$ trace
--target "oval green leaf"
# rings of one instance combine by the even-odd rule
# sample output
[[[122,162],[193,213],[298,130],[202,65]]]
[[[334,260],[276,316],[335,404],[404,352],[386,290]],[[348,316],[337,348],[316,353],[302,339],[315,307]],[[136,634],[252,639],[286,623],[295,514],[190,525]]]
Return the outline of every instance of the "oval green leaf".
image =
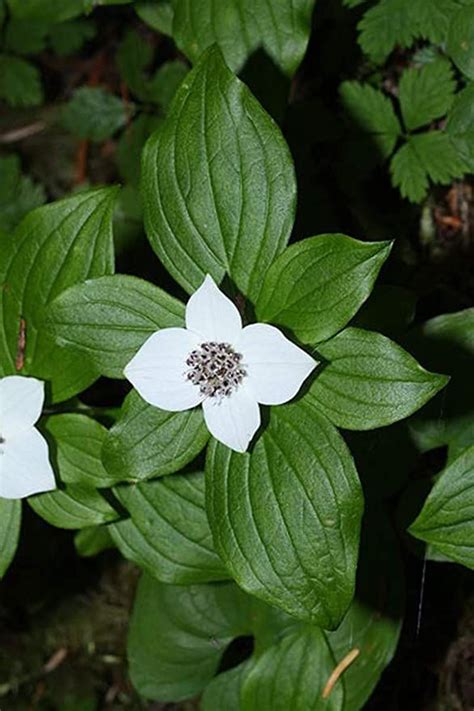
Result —
[[[120,418],[110,430],[102,451],[103,463],[110,476],[117,482],[124,481],[138,482],[176,472],[194,459],[206,445],[209,435],[204,423],[201,408],[197,408],[183,412],[169,412],[153,407],[142,400],[136,392],[132,391],[125,400]]]
[[[191,697],[201,692],[214,676],[225,649],[233,637],[248,632],[248,624],[242,610],[247,605],[246,596],[232,583],[184,586],[163,585],[145,574],[140,581],[129,628],[128,657],[132,683],[143,697],[163,701],[177,701]]]
[[[241,711],[241,691],[242,683],[251,665],[251,661],[247,660],[237,666],[218,674],[207,686],[202,696],[201,703],[201,711],[216,711],[216,709],[225,709],[225,711]]]
[[[79,556],[84,557],[92,557],[105,550],[110,548],[114,548],[114,542],[110,534],[109,528],[113,524],[102,524],[81,529],[76,533],[74,540],[74,546]]]
[[[313,626],[305,626],[286,635],[278,644],[274,645],[258,658],[243,682],[241,694],[241,711],[258,711],[265,709],[276,711],[307,711],[311,709],[325,708],[329,711],[342,711],[344,696],[343,688],[341,684],[334,687],[328,698],[324,699],[322,695],[327,681],[335,666],[334,659],[323,630]]]
[[[256,308],[258,319],[288,328],[302,341],[314,344],[331,337],[347,324],[370,294],[381,267],[390,253],[391,242],[361,242],[341,234],[325,234],[310,238],[287,248],[268,271]]]
[[[123,378],[124,368],[144,342],[151,334],[162,328],[184,325],[184,307],[180,302],[146,281],[131,276],[115,275],[92,280],[67,290],[53,302],[48,310],[47,325],[59,346],[84,354],[100,374],[113,378]]]
[[[67,484],[77,484],[92,488],[104,488],[116,482],[116,480],[108,474],[102,463],[101,456],[102,447],[107,436],[107,429],[88,416],[74,413],[66,413],[51,416],[46,419],[44,429],[49,434],[53,441],[50,451],[50,455],[55,461],[60,480]]]
[[[362,501],[360,485],[350,452],[335,428],[306,399],[271,410],[269,425],[250,453],[238,454],[215,442],[210,445],[206,465],[206,485],[207,511],[216,549],[237,582],[246,591],[300,619],[331,628],[337,626],[349,606],[354,590]]]
[[[135,562],[160,581],[177,584],[192,584],[227,579],[229,575],[215,551],[205,509],[204,473],[199,472],[165,477],[159,480],[138,485],[116,487],[115,492],[122,505],[127,509],[134,527],[133,532],[127,521],[117,523],[111,527],[112,535],[125,556]]]
[[[28,214],[10,239],[0,240],[0,307],[2,315],[0,333],[0,369],[5,374],[19,372],[50,381],[53,402],[68,399],[90,385],[96,378],[96,372],[85,363],[83,356],[59,349],[44,326],[45,310],[49,303],[64,290],[77,283],[114,272],[114,256],[112,226],[112,212],[117,188],[106,188],[85,192],[39,208]]]
[[[31,508],[42,518],[53,526],[66,529],[80,529],[116,520],[119,516],[118,512],[114,509],[97,489],[85,487],[80,485],[70,485],[64,489],[37,495],[28,499]]]
[[[13,560],[17,547],[20,533],[22,509],[20,500],[11,500],[0,498],[0,578],[2,578]]]
[[[191,294],[199,287],[207,273],[219,282],[227,272],[240,289],[252,300],[258,295],[264,274],[273,260],[284,248],[293,225],[296,189],[293,165],[289,150],[277,126],[248,90],[228,69],[219,50],[214,47],[207,51],[179,88],[167,119],[149,140],[144,150],[142,190],[146,230],[153,249],[174,278]]]
[[[410,527],[409,532],[416,537],[430,544],[438,551],[455,561],[469,568],[474,570],[474,446],[470,446],[459,456],[441,473],[427,499],[420,514]]]
[[[309,397],[316,406],[339,427],[354,430],[366,430],[388,425],[410,415],[421,407],[448,382],[449,378],[426,371],[414,358],[394,342],[378,333],[352,328],[348,328],[319,347],[318,351],[327,363],[317,373],[310,389]]]

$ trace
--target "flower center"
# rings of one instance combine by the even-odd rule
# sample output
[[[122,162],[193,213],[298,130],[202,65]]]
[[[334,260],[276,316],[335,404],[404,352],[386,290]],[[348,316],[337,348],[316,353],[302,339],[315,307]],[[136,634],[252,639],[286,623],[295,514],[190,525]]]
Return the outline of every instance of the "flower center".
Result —
[[[219,397],[230,396],[243,380],[246,375],[246,371],[242,366],[242,355],[234,351],[230,344],[221,342],[205,342],[191,352],[186,360],[186,364],[189,368],[185,374],[186,378],[199,387],[202,394],[208,397]]]

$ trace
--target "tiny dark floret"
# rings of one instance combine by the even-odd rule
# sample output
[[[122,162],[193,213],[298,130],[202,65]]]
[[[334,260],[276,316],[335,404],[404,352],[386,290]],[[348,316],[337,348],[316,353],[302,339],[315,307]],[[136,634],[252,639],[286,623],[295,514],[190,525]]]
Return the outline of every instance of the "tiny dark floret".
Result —
[[[186,360],[186,364],[189,368],[185,375],[187,379],[200,388],[201,393],[208,397],[223,397],[230,396],[241,383],[246,374],[246,370],[242,365],[242,355],[234,351],[230,344],[221,342],[204,342],[196,349],[192,351]]]

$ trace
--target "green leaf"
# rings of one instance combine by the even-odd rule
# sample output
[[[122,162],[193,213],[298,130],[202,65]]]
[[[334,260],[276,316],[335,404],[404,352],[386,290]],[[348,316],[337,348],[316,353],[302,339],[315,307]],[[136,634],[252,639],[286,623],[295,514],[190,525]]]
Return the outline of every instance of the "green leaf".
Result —
[[[110,527],[114,524],[90,526],[79,530],[74,539],[74,544],[78,555],[82,557],[92,557],[105,550],[116,547],[110,533]]]
[[[179,700],[194,695],[209,681],[201,701],[202,711],[253,709],[258,702],[261,709],[319,708],[322,691],[335,667],[354,647],[361,653],[336,683],[325,706],[335,703],[346,711],[358,711],[370,695],[381,673],[395,652],[403,613],[403,576],[395,538],[387,523],[387,513],[378,510],[368,514],[364,527],[356,596],[337,631],[326,633],[314,626],[299,623],[284,613],[242,593],[237,587],[229,584],[180,587],[160,585],[150,579],[141,581],[134,614],[138,619],[129,642],[129,653],[134,655],[138,678],[137,688],[141,691],[146,687],[148,697],[164,700]],[[255,651],[247,661],[211,679],[209,647],[200,643],[203,638],[214,640],[222,655],[224,645],[217,643],[225,636],[225,644],[230,641],[230,627],[232,636],[253,634]],[[189,688],[190,653],[199,678],[193,680],[195,687]],[[182,597],[171,604],[174,591]],[[215,614],[216,609],[220,611],[218,621]],[[272,685],[278,688],[276,698]],[[310,665],[313,674],[308,678]],[[284,668],[285,674],[277,673]]]
[[[421,46],[412,53],[411,60],[411,65],[417,67],[421,67],[434,62],[440,59],[440,53],[439,48],[430,44],[426,45],[426,44]]]
[[[467,7],[459,8],[452,18],[449,27],[447,42],[447,52],[453,60],[457,67],[470,79],[474,79],[474,5],[468,5]]]
[[[15,19],[30,21],[28,20],[60,23],[82,13],[82,0],[51,0],[7,0],[12,15]]]
[[[75,529],[84,528],[116,520],[119,515],[98,490],[73,483],[64,489],[29,497],[28,502],[33,510],[42,518],[55,527],[67,529]]]
[[[49,27],[47,23],[41,22],[21,21],[12,19],[7,25],[5,30],[3,44],[5,49],[14,53],[22,55],[26,55],[40,52],[45,49],[46,39]]]
[[[134,561],[161,582],[180,584],[198,583],[227,579],[229,575],[215,552],[205,509],[204,474],[198,472],[165,477],[159,480],[138,485],[117,487],[115,492],[121,503],[129,513],[134,526],[133,537],[131,528],[122,525],[127,521],[115,524],[111,529],[112,536],[126,557]],[[123,539],[124,549],[120,544]]]
[[[472,377],[472,360],[474,356],[474,308],[446,314],[429,320],[420,327],[412,330],[407,340],[408,347],[430,368],[449,374],[451,378],[449,387],[419,413],[410,420],[410,431],[418,447],[423,451],[447,445],[464,436],[463,432],[471,428],[473,418],[474,384]]]
[[[393,185],[400,188],[401,195],[413,202],[421,202],[425,196],[429,186],[428,177],[435,183],[448,184],[454,179],[463,175],[467,167],[462,156],[457,149],[449,134],[441,131],[430,131],[430,132],[413,135],[409,137],[408,143],[398,150],[392,159],[390,167]]]
[[[85,43],[96,35],[96,29],[95,25],[92,21],[84,19],[78,19],[55,25],[51,31],[50,40],[54,52],[60,56],[67,56],[79,51]]]
[[[120,418],[110,431],[102,452],[103,461],[108,473],[118,481],[129,481],[136,482],[176,472],[194,459],[207,443],[209,435],[204,424],[201,407],[182,412],[166,412],[145,403],[133,390],[125,400]]]
[[[399,96],[402,114],[406,128],[411,131],[421,127],[445,115],[453,102],[456,85],[450,63],[442,58],[418,69],[412,68],[405,70],[402,75],[399,86]]]
[[[153,248],[172,276],[190,293],[196,290],[208,272],[219,283],[226,272],[249,298],[255,299],[260,290],[263,277],[268,267],[287,242],[293,224],[296,190],[293,166],[288,148],[278,128],[246,88],[227,68],[218,49],[212,48],[202,58],[180,86],[165,124],[150,138],[144,151],[142,192],[147,233]]]
[[[92,488],[103,488],[115,483],[116,479],[110,476],[104,468],[101,458],[101,450],[107,436],[107,429],[89,416],[75,414],[58,414],[47,417],[44,428],[46,433],[50,435],[54,443],[51,449],[54,455],[59,475],[61,481],[67,484],[77,484]]]
[[[148,572],[152,575],[151,571],[157,566],[156,563],[157,558],[155,550],[145,539],[137,527],[130,518],[125,518],[109,524],[109,532],[114,544],[124,558],[137,564],[143,570]]]
[[[415,30],[406,0],[381,0],[366,12],[358,25],[359,34],[359,43],[366,54],[376,62],[382,62],[394,48],[396,44],[406,47],[410,46],[414,38]]]
[[[377,151],[379,162],[391,155],[401,131],[401,127],[392,105],[390,98],[371,86],[354,81],[346,81],[341,84],[339,91],[343,108],[356,132],[369,137],[372,151]]]
[[[140,250],[144,235],[143,228],[143,215],[140,194],[135,186],[128,184],[120,192],[116,211],[114,215],[114,238],[116,255],[120,256],[128,251],[132,246],[136,247]]]
[[[311,29],[311,22],[314,0],[272,0],[271,4],[267,2],[256,3],[252,0],[232,0],[225,3],[214,3],[209,0],[174,0],[173,37],[179,47],[194,64],[206,49],[215,43],[219,45],[227,63],[232,70],[238,72],[252,53],[261,45],[284,73],[291,77],[298,67],[305,53]],[[212,15],[212,23],[208,20]]]
[[[65,291],[48,307],[47,326],[58,345],[72,351],[83,353],[99,374],[114,378],[124,378],[123,369],[149,336],[162,328],[184,325],[184,308],[183,304],[152,284],[132,276],[114,275],[88,281]]]
[[[422,368],[414,358],[395,343],[379,333],[352,328],[347,328],[329,341],[319,346],[318,351],[327,363],[317,373],[310,389],[310,397],[317,407],[339,427],[356,430],[367,430],[391,424],[408,416],[420,408],[444,386],[449,379],[445,376],[431,373]]]
[[[322,693],[329,677],[335,666],[334,660],[323,631],[316,627],[305,627],[288,634],[277,644],[271,647],[258,658],[243,682],[241,698],[242,702],[241,707],[242,711],[257,711],[262,709],[304,711],[322,706],[329,711],[341,711],[343,707],[343,688],[339,683],[326,700],[322,702]],[[278,673],[279,669],[284,669],[284,673]]]
[[[465,171],[465,166],[454,145],[449,136],[445,133],[441,131],[432,131],[412,136],[410,140],[419,159],[429,177],[433,182],[443,184],[448,184],[455,178],[462,177]]]
[[[67,103],[62,112],[61,121],[63,126],[74,135],[83,139],[88,139],[99,142],[111,137],[126,124],[131,108],[131,104],[126,104],[120,99],[98,87],[81,87],[75,91],[71,100]]]
[[[153,48],[136,32],[130,31],[120,45],[117,56],[118,65],[125,81],[133,93],[143,101],[155,103],[159,105],[164,113],[166,113],[178,87],[190,69],[181,61],[177,60],[164,62],[151,78],[145,69],[152,63],[153,55]]]
[[[0,223],[6,232],[12,232],[26,214],[46,201],[46,196],[43,186],[32,182],[30,177],[21,174],[19,158],[15,155],[0,157],[0,173],[1,177],[0,188]]]
[[[393,185],[399,188],[402,196],[415,203],[422,201],[428,191],[429,183],[425,170],[414,148],[413,142],[410,140],[397,151],[393,157],[390,164],[390,171]]]
[[[130,183],[134,186],[138,187],[141,173],[141,161],[142,151],[146,141],[153,132],[160,124],[162,119],[154,115],[150,115],[142,113],[127,128],[120,137],[117,148],[117,161],[119,170],[123,179]]]
[[[14,199],[14,194],[21,176],[21,169],[20,160],[18,156],[14,154],[0,157],[0,165],[2,180],[0,184],[0,199],[2,204],[10,199]]]
[[[459,4],[467,1],[465,0],[416,0],[415,3],[407,3],[408,8],[413,10],[414,14],[412,21],[417,25],[417,34],[422,38],[428,40],[436,45],[445,45],[446,43],[449,26],[452,18],[459,8]]]
[[[216,549],[227,567],[240,586],[248,592],[300,619],[313,622],[324,627],[336,627],[345,613],[353,595],[362,503],[360,486],[351,456],[344,442],[334,427],[304,398],[297,403],[272,409],[269,423],[251,453],[237,454],[213,440],[208,453],[206,468],[207,511]]]
[[[409,529],[410,534],[432,545],[438,551],[455,561],[469,568],[474,570],[474,446],[470,446],[447,467],[440,475],[426,501],[421,512]]]
[[[119,170],[124,180],[130,183],[134,186],[138,187],[141,173],[141,161],[142,151],[146,141],[153,132],[160,124],[162,119],[154,115],[150,115],[142,113],[127,128],[120,137],[117,148],[117,161]]]
[[[287,248],[267,272],[256,307],[258,319],[289,328],[303,342],[317,343],[331,337],[347,324],[370,294],[381,267],[390,253],[391,242],[361,242],[340,234],[328,234],[309,238]]]
[[[18,544],[20,532],[22,507],[20,500],[11,500],[0,498],[0,579],[3,577],[14,557]]]
[[[454,144],[459,155],[465,163],[467,170],[474,173],[474,83],[470,83],[465,89],[457,94],[453,105],[448,115],[446,127],[446,131]]]
[[[82,0],[83,8],[87,13],[93,11],[96,7],[100,6],[117,5],[123,5],[130,4],[135,0]]]
[[[140,581],[129,628],[128,655],[131,680],[134,686],[144,698],[165,701],[178,701],[198,694],[214,676],[225,648],[233,637],[247,632],[247,622],[243,624],[241,612],[248,603],[246,597],[235,585],[228,583],[209,585],[180,586],[164,585],[143,574]]]
[[[174,11],[170,0],[142,0],[135,3],[134,8],[141,20],[147,24],[153,29],[164,34],[171,36],[172,32],[172,24]]]
[[[117,63],[121,76],[131,91],[140,99],[145,100],[148,98],[147,86],[148,78],[145,73],[146,67],[151,63],[153,56],[153,50],[150,44],[143,39],[136,31],[129,30],[120,44],[117,53]]]
[[[453,374],[455,370],[460,369],[460,360],[464,361],[463,371],[465,369],[468,361],[474,357],[474,308],[472,307],[456,312],[443,314],[427,321],[414,334],[419,346],[422,350],[424,355],[445,371]]]
[[[17,356],[19,332],[23,329],[26,339],[23,373],[50,381],[53,401],[66,400],[90,385],[96,377],[95,371],[85,365],[83,356],[60,350],[43,327],[45,312],[49,303],[65,289],[86,279],[113,272],[114,266],[112,223],[112,210],[117,191],[115,187],[81,193],[33,211],[24,219],[11,238],[0,240],[0,309],[3,316],[0,334],[0,372],[7,374],[16,373],[15,360]]]
[[[13,230],[30,211],[42,205],[46,202],[46,191],[42,184],[35,183],[30,176],[21,175],[16,187],[15,193],[12,200],[6,205],[0,206],[0,220],[3,227],[8,230]]]
[[[449,438],[448,447],[448,456],[447,463],[449,464],[462,453],[464,449],[468,447],[474,440],[474,413],[470,412],[470,417],[467,417],[465,422],[456,427]]]
[[[241,711],[241,689],[242,683],[249,669],[251,663],[247,660],[224,672],[219,673],[206,687],[201,699],[201,711],[216,711],[216,709],[225,709],[225,711]]]
[[[158,105],[166,112],[167,112],[179,86],[189,72],[189,68],[182,62],[178,60],[163,63],[149,83],[149,92],[150,100]]]
[[[4,54],[0,54],[0,99],[4,99],[8,104],[14,107],[33,106],[41,104],[43,100],[43,91],[41,83],[41,78],[37,68],[32,64],[24,59]]]
[[[364,15],[358,26],[360,33],[359,42],[363,50],[374,62],[383,62],[397,44],[403,47],[409,47],[418,36],[440,45],[445,41],[451,16],[460,7],[455,0],[382,0],[367,11]]]

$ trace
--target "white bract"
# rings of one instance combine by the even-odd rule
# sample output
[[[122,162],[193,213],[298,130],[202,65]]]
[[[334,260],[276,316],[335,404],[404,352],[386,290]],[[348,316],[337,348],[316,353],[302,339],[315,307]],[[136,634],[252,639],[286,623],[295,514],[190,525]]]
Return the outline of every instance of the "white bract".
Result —
[[[190,298],[186,308],[186,328],[165,328],[151,335],[126,367],[124,373],[145,401],[159,408],[170,411],[183,411],[202,404],[205,421],[210,432],[216,439],[237,452],[244,452],[261,423],[259,405],[279,405],[292,399],[318,363],[310,355],[292,343],[276,328],[270,325],[258,323],[243,327],[239,310],[218,288],[210,276],[206,276],[204,282]]]
[[[44,383],[34,378],[19,376],[8,376],[0,379],[0,497],[8,499],[18,499],[56,488],[54,473],[49,461],[47,441],[34,426],[41,414],[44,400]]]

